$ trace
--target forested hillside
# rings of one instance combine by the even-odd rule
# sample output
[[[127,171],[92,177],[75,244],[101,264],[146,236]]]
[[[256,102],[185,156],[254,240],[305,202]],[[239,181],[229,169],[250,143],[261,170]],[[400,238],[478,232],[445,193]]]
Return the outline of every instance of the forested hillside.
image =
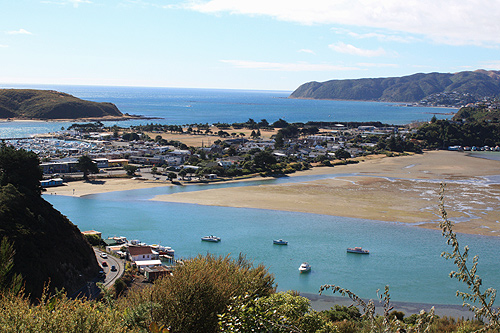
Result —
[[[369,78],[346,80],[332,80],[324,82],[312,82],[306,83],[297,88],[289,97],[292,98],[355,100],[401,102],[411,103],[419,101],[434,94],[453,92],[472,95],[480,97],[485,96],[500,96],[500,71],[489,71],[479,70],[454,73],[432,73],[426,74],[420,73],[402,77],[380,78]]]
[[[37,155],[31,152],[15,149],[5,145],[0,145],[0,241],[5,238],[13,245],[15,252],[14,258],[13,273],[21,274],[25,284],[26,292],[34,298],[39,297],[45,284],[50,283],[50,290],[63,288],[70,294],[79,289],[87,281],[97,276],[99,267],[93,250],[78,228],[40,196],[41,190],[40,181],[42,176]]]

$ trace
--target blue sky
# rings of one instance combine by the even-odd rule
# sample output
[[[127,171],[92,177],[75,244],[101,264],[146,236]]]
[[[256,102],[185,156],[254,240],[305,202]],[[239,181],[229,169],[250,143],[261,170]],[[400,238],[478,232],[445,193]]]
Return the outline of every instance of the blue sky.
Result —
[[[499,70],[500,66],[500,0],[494,0],[285,0],[44,0],[36,1],[2,1],[0,8],[0,83],[108,85],[275,90],[293,90],[304,82],[352,78],[401,76],[421,72],[452,72],[481,69]]]

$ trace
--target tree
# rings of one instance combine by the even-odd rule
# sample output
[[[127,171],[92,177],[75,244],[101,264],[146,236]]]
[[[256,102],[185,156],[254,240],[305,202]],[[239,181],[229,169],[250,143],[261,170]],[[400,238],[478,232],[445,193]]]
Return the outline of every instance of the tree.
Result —
[[[265,151],[260,151],[254,155],[254,164],[255,168],[258,168],[267,169],[272,165],[277,163],[277,162],[276,158],[272,155],[272,153]]]
[[[10,183],[19,191],[24,194],[39,196],[41,194],[42,188],[40,183],[43,174],[39,164],[38,156],[34,152],[30,152],[23,149],[17,150],[11,146],[0,144],[0,186],[4,186]]]
[[[136,133],[126,133],[122,135],[122,139],[128,141],[136,141],[140,140],[140,138],[138,134]]]
[[[16,294],[21,290],[22,286],[22,276],[19,274],[13,274],[12,269],[14,265],[14,259],[15,251],[14,247],[12,243],[8,241],[7,237],[4,237],[0,243],[0,293],[5,292],[10,292]]]
[[[187,174],[187,170],[185,169],[181,169],[178,174],[183,180],[184,178]]]
[[[269,124],[267,120],[265,119],[260,119],[262,120],[258,123],[258,127],[260,128],[269,127]]]
[[[170,172],[167,174],[167,178],[171,181],[176,178],[177,178],[177,174],[174,172]]]
[[[77,167],[82,173],[83,171],[83,176],[86,181],[88,181],[88,177],[89,173],[94,174],[99,172],[99,170],[96,163],[89,157],[86,155],[82,155],[78,160]]]
[[[279,128],[284,128],[288,126],[288,122],[287,122],[284,120],[280,118],[279,120],[275,121],[272,125],[272,127]]]
[[[338,159],[346,159],[351,157],[351,154],[345,150],[341,148],[342,149],[338,149],[335,153],[335,157]]]
[[[129,164],[125,165],[124,164],[123,168],[128,176],[134,176],[136,171],[138,170],[138,167],[133,165],[127,165]]]

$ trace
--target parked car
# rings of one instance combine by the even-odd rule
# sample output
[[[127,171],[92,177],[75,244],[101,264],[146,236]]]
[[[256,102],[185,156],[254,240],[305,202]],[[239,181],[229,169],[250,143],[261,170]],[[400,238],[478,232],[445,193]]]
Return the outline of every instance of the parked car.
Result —
[[[104,270],[100,270],[99,273],[99,277],[102,277],[100,278],[105,277],[106,274],[105,274]]]
[[[111,271],[117,271],[116,267],[113,265],[111,267]]]
[[[107,267],[108,265],[106,261],[102,261],[102,265],[103,267]]]
[[[102,253],[100,254],[101,258],[107,259],[108,257],[106,253]]]

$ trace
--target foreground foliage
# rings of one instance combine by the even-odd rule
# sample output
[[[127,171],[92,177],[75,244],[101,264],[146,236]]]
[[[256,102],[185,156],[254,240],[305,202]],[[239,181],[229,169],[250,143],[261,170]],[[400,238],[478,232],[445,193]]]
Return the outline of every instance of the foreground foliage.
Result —
[[[15,253],[11,242],[6,239],[2,240],[0,246],[0,332],[7,332],[284,332],[314,332],[318,333],[339,332],[345,333],[366,332],[500,332],[499,310],[494,308],[496,291],[490,288],[482,292],[482,281],[477,274],[478,258],[474,257],[470,268],[468,262],[469,250],[466,246],[462,252],[444,208],[444,185],[439,201],[443,220],[441,226],[443,234],[452,249],[451,253],[442,253],[445,258],[453,260],[458,269],[449,275],[463,282],[471,292],[456,292],[478,320],[458,320],[446,317],[440,318],[434,314],[434,310],[405,317],[404,313],[393,310],[390,301],[389,286],[379,297],[383,309],[382,314],[376,314],[374,301],[365,301],[349,290],[333,285],[321,286],[321,292],[329,290],[351,298],[355,306],[348,307],[336,305],[329,310],[316,311],[311,308],[309,300],[292,291],[276,293],[273,275],[262,265],[255,266],[242,255],[234,259],[228,256],[200,255],[176,266],[174,274],[158,280],[154,283],[113,295],[109,290],[104,290],[101,301],[91,301],[83,299],[71,300],[64,292],[57,292],[51,297],[47,288],[36,301],[26,296],[20,286],[20,276],[12,273],[12,259]]]

